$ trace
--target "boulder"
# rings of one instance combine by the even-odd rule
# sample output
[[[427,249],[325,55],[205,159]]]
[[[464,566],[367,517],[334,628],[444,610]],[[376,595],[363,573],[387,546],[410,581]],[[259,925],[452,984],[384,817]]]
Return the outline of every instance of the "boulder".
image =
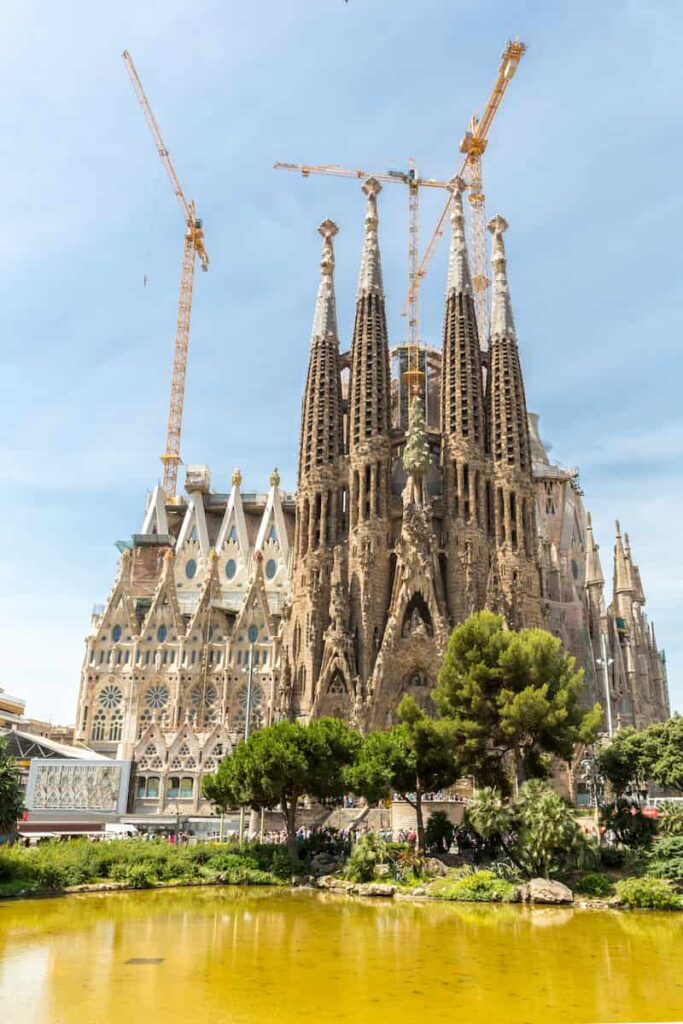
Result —
[[[371,882],[362,884],[355,887],[355,894],[360,896],[375,897],[393,897],[396,891],[396,886],[388,884]]]
[[[448,872],[448,867],[443,861],[435,857],[427,857],[424,862],[426,870],[430,876],[445,877]]]
[[[559,905],[573,902],[573,893],[568,887],[559,881],[540,878],[534,878],[522,889],[521,898],[527,902],[534,904]]]

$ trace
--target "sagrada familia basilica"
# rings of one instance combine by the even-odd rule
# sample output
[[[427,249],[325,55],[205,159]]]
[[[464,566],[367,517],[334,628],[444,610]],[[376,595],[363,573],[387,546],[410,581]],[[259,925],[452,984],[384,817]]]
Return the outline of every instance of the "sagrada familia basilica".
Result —
[[[551,463],[539,436],[537,417],[528,413],[509,288],[502,216],[491,220],[493,282],[490,338],[479,338],[464,228],[461,181],[454,178],[442,348],[421,351],[424,403],[411,393],[404,378],[405,346],[393,350],[399,373],[392,376],[378,233],[378,181],[365,181],[365,230],[350,351],[341,350],[334,287],[336,224],[321,223],[322,258],[300,425],[298,484],[295,496],[283,492],[275,469],[266,494],[243,491],[241,472],[234,470],[230,491],[213,490],[207,466],[187,467],[184,497],[167,500],[159,486],[148,499],[141,530],[121,546],[118,574],[105,606],[96,608],[86,643],[77,714],[77,737],[96,750],[134,761],[136,810],[163,811],[180,799],[194,812],[204,809],[199,781],[243,735],[248,711],[252,730],[281,717],[341,716],[364,730],[391,725],[402,694],[409,692],[427,707],[451,629],[476,609],[489,608],[504,615],[511,628],[542,626],[556,634],[585,670],[585,703],[602,702],[607,727],[642,726],[669,716],[665,663],[643,609],[646,599],[627,536],[616,529],[612,594],[606,596],[602,566],[576,472]]]

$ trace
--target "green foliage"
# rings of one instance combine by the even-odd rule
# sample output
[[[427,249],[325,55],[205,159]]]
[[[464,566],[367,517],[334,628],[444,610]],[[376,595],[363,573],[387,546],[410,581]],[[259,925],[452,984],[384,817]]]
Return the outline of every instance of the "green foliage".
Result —
[[[669,879],[679,888],[683,888],[683,836],[676,835],[663,838],[655,843],[648,857],[648,863],[647,867],[648,873],[654,876]]]
[[[426,714],[411,696],[406,694],[399,705],[398,712],[399,725],[386,732],[373,732],[366,737],[353,764],[346,772],[347,786],[373,803],[386,798],[395,790],[416,809],[419,852],[425,853],[425,836],[422,818],[422,795],[442,789],[454,783],[462,772],[452,723],[433,719]]]
[[[175,846],[163,841],[121,840],[93,843],[84,838],[66,842],[48,842],[32,848],[14,847],[0,847],[0,892],[10,891],[19,884],[30,891],[60,891],[68,887],[110,880],[137,887],[172,882],[219,881],[237,884],[277,884],[290,879],[297,869],[286,848],[276,845],[246,844],[240,847],[217,844],[199,844],[195,846]]]
[[[626,851],[622,848],[614,846],[601,846],[598,852],[600,865],[607,869],[618,869],[624,866],[626,859]]]
[[[448,900],[468,902],[514,902],[518,897],[517,887],[511,882],[501,878],[491,870],[479,870],[462,876],[454,881],[448,880],[438,885],[434,890],[440,897]]]
[[[452,719],[464,764],[480,785],[494,785],[503,791],[510,789],[504,762],[512,757],[518,779],[547,775],[546,753],[569,759],[577,742],[590,742],[596,735],[603,715],[598,704],[588,712],[579,709],[578,700],[583,684],[583,672],[576,670],[575,659],[563,650],[559,639],[540,629],[527,629],[516,632],[506,629],[503,617],[484,611],[473,614],[452,633],[434,697],[441,714]]]
[[[0,836],[13,834],[16,829],[16,824],[23,811],[22,792],[19,780],[19,774],[14,759],[7,754],[5,741],[0,739]]]
[[[628,878],[617,883],[616,888],[617,897],[620,903],[631,909],[671,910],[678,910],[683,909],[683,902],[674,889],[671,883],[666,879],[647,876],[642,878]]]
[[[610,784],[616,798],[621,798],[628,790],[645,788],[651,765],[651,753],[648,747],[645,731],[639,732],[630,726],[618,731],[607,746],[600,754],[598,760],[600,769]]]
[[[618,842],[629,848],[646,848],[651,845],[657,832],[657,820],[643,814],[642,809],[631,801],[624,799],[619,799],[601,809],[601,823],[613,832]]]
[[[649,727],[646,731],[650,736],[651,764],[651,777],[658,785],[674,788],[683,794],[683,717],[676,715],[664,723],[658,723]]]
[[[376,870],[379,865],[388,863],[389,853],[388,844],[375,833],[367,833],[361,837],[355,845],[347,861],[344,874],[346,878],[354,882],[360,883],[372,881]]]
[[[488,859],[492,859],[503,853],[507,853],[510,846],[509,837],[513,831],[513,807],[504,801],[499,791],[491,787],[480,788],[467,808],[465,815],[465,824],[475,835],[479,842],[480,848],[479,853]]]
[[[434,853],[443,853],[448,852],[455,836],[455,827],[444,811],[435,811],[430,814],[425,829],[425,842],[427,850]]]
[[[531,780],[522,786],[515,810],[517,836],[515,847],[517,860],[531,876],[542,875],[546,878],[561,869],[578,862],[585,842],[569,806],[555,793],[538,780]]]
[[[608,878],[603,874],[599,873],[586,873],[580,877],[576,883],[575,888],[581,893],[586,896],[594,898],[608,898],[612,893],[613,889],[612,884]]]
[[[683,837],[683,804],[675,803],[672,801],[666,801],[659,805],[659,809],[661,816],[659,820],[659,831],[665,836],[677,837],[679,836]]]
[[[290,853],[295,854],[296,811],[298,800],[306,794],[318,800],[324,800],[342,795],[346,789],[345,770],[352,762],[360,746],[360,735],[338,720],[331,718],[319,718],[307,724],[283,721],[256,732],[246,741],[239,743],[230,755],[223,760],[213,778],[205,782],[204,792],[217,807],[250,806],[257,809],[281,806],[286,816]]]

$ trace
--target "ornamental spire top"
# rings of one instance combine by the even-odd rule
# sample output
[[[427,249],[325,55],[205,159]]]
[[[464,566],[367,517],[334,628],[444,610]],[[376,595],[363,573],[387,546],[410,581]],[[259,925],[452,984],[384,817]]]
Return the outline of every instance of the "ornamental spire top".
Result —
[[[472,294],[472,286],[465,234],[465,223],[462,198],[466,185],[462,177],[456,176],[449,183],[449,189],[452,193],[450,218],[451,222],[451,240],[449,257],[446,294],[453,292],[464,292]]]
[[[311,342],[329,336],[337,337],[337,326],[336,301],[334,287],[334,274],[335,262],[333,244],[333,239],[339,229],[332,220],[326,219],[319,225],[318,230],[323,239],[321,262],[321,278],[316,303]]]
[[[378,227],[377,196],[383,187],[377,179],[370,177],[364,182],[362,189],[366,196],[365,231],[358,286],[358,295],[374,293],[379,294],[383,293],[383,284],[380,253],[378,239]]]
[[[488,223],[488,230],[493,235],[492,250],[493,282],[490,332],[491,338],[498,336],[506,336],[515,339],[515,331],[507,275],[507,264],[503,236],[508,227],[508,223],[501,215],[497,215]]]
[[[604,587],[604,577],[602,572],[599,554],[599,546],[596,544],[593,533],[591,516],[588,512],[587,519],[586,552],[585,575],[585,583],[586,587],[595,586]]]

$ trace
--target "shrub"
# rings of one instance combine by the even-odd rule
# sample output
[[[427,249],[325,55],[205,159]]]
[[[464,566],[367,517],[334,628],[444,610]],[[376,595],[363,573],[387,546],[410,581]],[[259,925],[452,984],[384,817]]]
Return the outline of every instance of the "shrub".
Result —
[[[609,880],[604,874],[598,873],[587,873],[580,878],[576,883],[576,887],[579,892],[589,897],[600,898],[605,898],[611,895],[612,891],[612,885]]]
[[[659,806],[663,816],[659,819],[660,830],[665,836],[676,837],[683,837],[683,804],[675,803],[672,801],[665,801]]]
[[[683,909],[683,903],[668,880],[661,878],[646,876],[641,878],[631,878],[618,882],[616,886],[617,896],[620,903],[629,908],[636,909],[668,910]]]
[[[382,863],[386,863],[389,855],[388,844],[374,833],[368,833],[360,838],[354,847],[347,861],[345,868],[345,877],[354,882],[368,882],[374,878],[376,868]]]
[[[626,857],[626,853],[623,848],[612,846],[603,846],[599,848],[599,857],[600,865],[607,869],[618,869],[624,867]]]
[[[614,833],[618,841],[625,846],[632,848],[646,848],[651,845],[658,828],[657,819],[646,816],[640,807],[629,800],[620,799],[604,807],[601,816],[601,821],[603,825]]]
[[[512,883],[500,878],[491,870],[479,870],[462,876],[454,881],[448,882],[437,888],[439,896],[448,900],[470,902],[514,902],[517,898],[517,887]]]
[[[443,853],[448,852],[455,836],[455,827],[444,811],[435,811],[429,816],[425,830],[425,841],[427,849],[431,852],[438,853]]]

